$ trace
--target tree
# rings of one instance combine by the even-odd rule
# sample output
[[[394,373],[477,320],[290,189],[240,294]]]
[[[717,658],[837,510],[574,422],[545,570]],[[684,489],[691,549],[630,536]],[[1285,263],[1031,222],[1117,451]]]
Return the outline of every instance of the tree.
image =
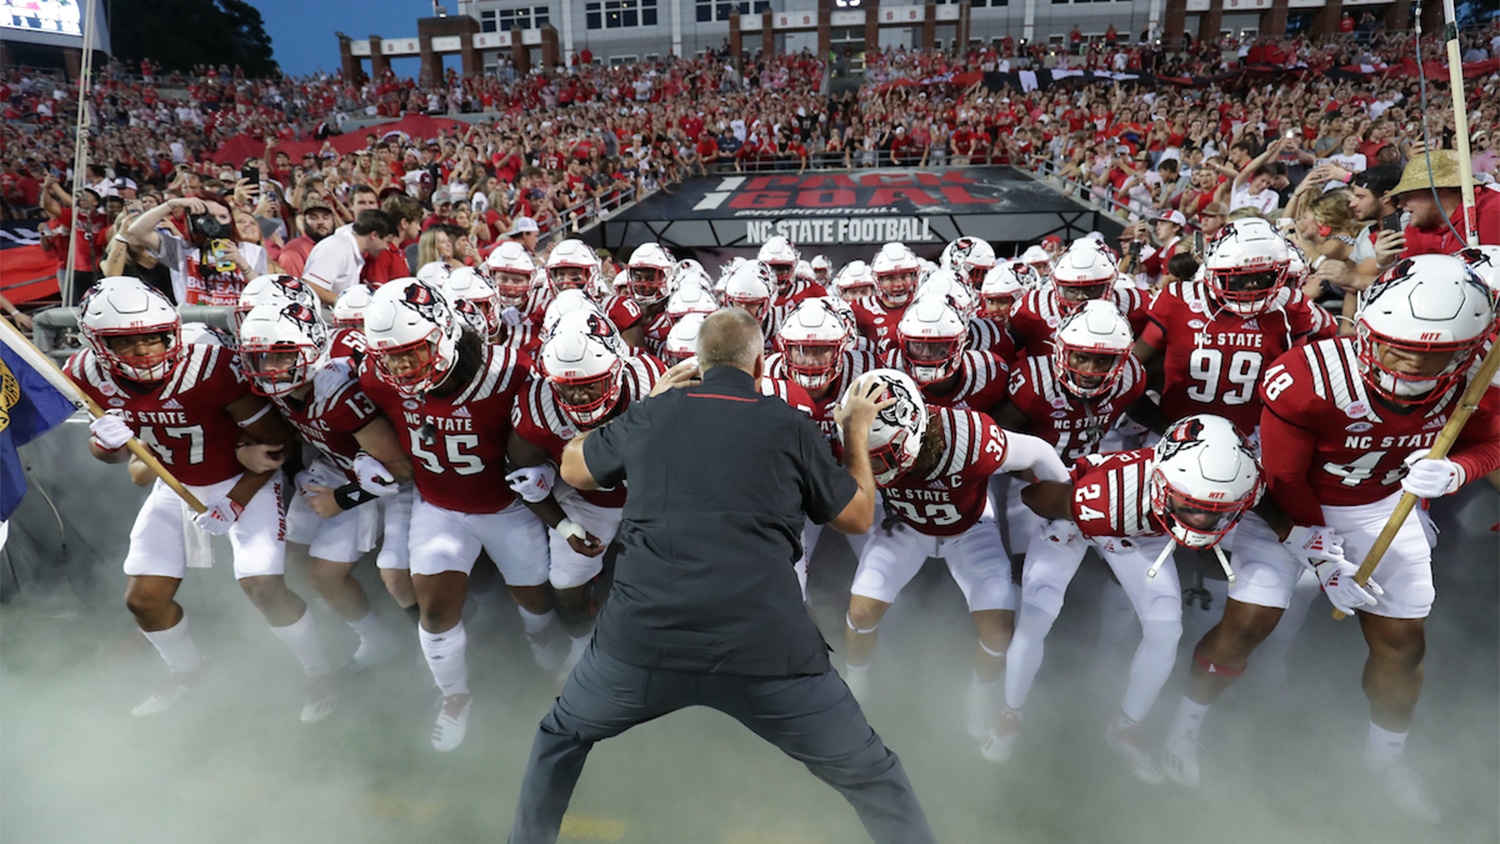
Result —
[[[242,0],[114,0],[109,21],[112,46],[116,57],[133,64],[146,57],[161,70],[189,70],[195,65],[239,65],[249,77],[275,75],[280,71],[273,57],[273,48],[259,11]]]

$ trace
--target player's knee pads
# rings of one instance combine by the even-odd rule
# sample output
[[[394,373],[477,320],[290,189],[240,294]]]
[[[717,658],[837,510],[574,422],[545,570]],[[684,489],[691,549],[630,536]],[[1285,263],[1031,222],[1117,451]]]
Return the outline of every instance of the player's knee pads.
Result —
[[[1064,603],[1066,584],[1055,583],[1043,578],[1029,576],[1022,586],[1022,604],[1041,611],[1054,618],[1059,615]]]
[[[846,624],[849,630],[862,635],[874,633],[878,627],[879,621],[872,623],[868,628],[861,628],[855,624],[850,614],[846,612]]]
[[[999,609],[1004,610],[1014,609],[1016,605],[1015,588],[1009,577],[1008,566],[1004,569],[985,576],[971,587],[967,599],[971,612]]]

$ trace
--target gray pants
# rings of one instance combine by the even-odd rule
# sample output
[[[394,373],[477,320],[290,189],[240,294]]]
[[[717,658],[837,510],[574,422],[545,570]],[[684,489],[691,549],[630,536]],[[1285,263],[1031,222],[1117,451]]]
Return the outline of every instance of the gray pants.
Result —
[[[591,644],[548,714],[540,722],[522,788],[509,844],[552,844],[558,839],[560,825],[587,757],[594,744],[673,711],[699,704],[726,713],[806,766],[818,778],[837,789],[854,808],[874,841],[892,844],[925,844],[936,841],[901,763],[866,722],[860,707],[840,677],[831,670],[819,676],[753,677],[641,668],[612,658]]]

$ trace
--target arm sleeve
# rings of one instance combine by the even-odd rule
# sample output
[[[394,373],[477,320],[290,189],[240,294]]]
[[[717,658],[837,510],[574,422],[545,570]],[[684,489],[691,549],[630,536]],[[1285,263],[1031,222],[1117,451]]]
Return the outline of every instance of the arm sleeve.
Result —
[[[1006,450],[999,471],[1011,472],[1029,469],[1033,471],[1038,480],[1068,482],[1070,478],[1067,470],[1053,447],[1044,440],[1035,436],[1008,431],[1005,436]]]
[[[812,421],[799,413],[797,422],[798,452],[802,462],[800,474],[801,492],[804,511],[815,524],[825,524],[840,514],[858,492],[858,485],[847,469],[835,460],[826,440]]]
[[[1269,493],[1277,505],[1298,525],[1320,525],[1325,524],[1320,503],[1307,480],[1307,469],[1315,453],[1316,437],[1312,432],[1288,422],[1267,407],[1262,409],[1260,429],[1261,443],[1275,445],[1264,450],[1262,458]]]
[[[1468,481],[1484,476],[1500,467],[1500,390],[1491,386],[1481,400],[1478,408],[1460,433],[1448,458],[1461,466]]]

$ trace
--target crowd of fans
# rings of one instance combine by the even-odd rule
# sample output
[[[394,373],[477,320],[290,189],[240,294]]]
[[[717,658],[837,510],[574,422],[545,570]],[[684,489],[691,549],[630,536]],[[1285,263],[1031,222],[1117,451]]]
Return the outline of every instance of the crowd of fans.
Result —
[[[46,216],[42,244],[66,265],[66,232],[73,229],[80,292],[111,256],[120,224],[174,197],[199,196],[224,207],[251,270],[298,268],[306,246],[369,208],[388,211],[409,270],[424,232],[431,254],[474,265],[506,237],[577,229],[624,203],[707,171],[818,167],[1015,165],[1054,175],[1134,221],[1180,213],[1183,233],[1206,230],[1245,207],[1272,218],[1304,216],[1314,252],[1338,254],[1323,241],[1353,238],[1354,221],[1339,219],[1322,196],[1382,165],[1399,166],[1424,148],[1452,149],[1454,126],[1447,86],[1379,72],[1414,52],[1410,34],[1363,32],[1366,37],[1225,39],[1189,42],[1183,51],[1164,57],[1151,37],[1086,40],[1074,33],[1064,48],[1005,40],[958,55],[897,49],[866,55],[866,83],[856,92],[826,93],[827,62],[807,54],[760,56],[738,69],[720,53],[620,67],[580,64],[567,73],[463,77],[451,71],[437,83],[387,77],[357,82],[329,76],[252,80],[226,67],[163,75],[144,64],[138,77],[112,63],[95,80],[87,102],[91,139],[84,195],[69,196],[75,89],[55,77],[13,68],[0,73],[5,159],[0,185],[8,218]],[[1240,78],[1197,88],[1156,88],[1134,81],[1067,83],[1029,92],[944,82],[955,74],[1046,66],[1210,76],[1246,64],[1309,71]],[[342,155],[325,140],[352,118],[411,115],[482,113],[483,118],[430,139],[367,134],[365,147]],[[1500,160],[1490,128],[1500,124],[1500,73],[1468,80],[1473,169],[1481,183],[1492,180]],[[1500,58],[1500,23],[1462,34],[1464,59]],[[214,160],[213,152],[235,135],[252,138],[265,152],[237,165]],[[1361,79],[1337,79],[1315,71],[1359,64],[1375,72]],[[311,139],[326,143],[294,161],[280,146]],[[1420,43],[1426,60],[1440,67],[1443,43],[1431,36]],[[130,248],[118,258],[150,273],[153,257]]]

